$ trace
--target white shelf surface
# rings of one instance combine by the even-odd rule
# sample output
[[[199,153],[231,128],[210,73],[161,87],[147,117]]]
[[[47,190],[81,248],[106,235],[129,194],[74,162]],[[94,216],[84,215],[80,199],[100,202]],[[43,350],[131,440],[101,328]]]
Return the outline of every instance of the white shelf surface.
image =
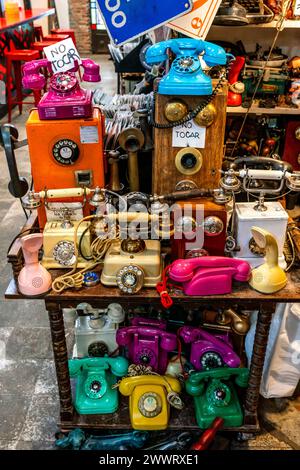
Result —
[[[269,28],[276,28],[277,24],[277,20],[273,20],[272,22],[267,23],[255,24],[251,24],[244,26],[235,26],[234,29],[238,28],[241,29],[247,28],[245,29],[254,28],[260,29]],[[285,20],[283,24],[283,29],[295,29],[300,28],[300,20]],[[214,25],[214,24],[210,27],[214,29],[220,29],[227,28],[230,26],[222,26]]]
[[[271,108],[261,108],[257,106],[253,105],[250,110],[250,114],[259,114],[257,115],[263,114],[284,115],[299,115],[300,117],[300,108],[279,107]],[[241,106],[237,107],[227,107],[227,114],[244,114],[247,112],[248,108],[244,108]]]

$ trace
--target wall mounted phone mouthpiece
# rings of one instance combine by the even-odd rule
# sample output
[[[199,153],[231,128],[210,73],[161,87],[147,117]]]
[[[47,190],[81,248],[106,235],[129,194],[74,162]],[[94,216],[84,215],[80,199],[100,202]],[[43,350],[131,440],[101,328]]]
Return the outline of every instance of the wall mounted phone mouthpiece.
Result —
[[[20,242],[22,247],[25,263],[25,264],[19,274],[18,281],[18,288],[21,293],[26,296],[39,296],[51,290],[52,280],[50,273],[38,262],[38,252],[42,245],[43,241],[43,234],[33,234],[20,238]]]
[[[251,231],[254,239],[258,246],[266,250],[265,262],[260,266],[252,270],[251,277],[249,284],[256,290],[263,293],[271,293],[276,292],[285,287],[287,280],[286,272],[278,265],[278,245],[274,236],[269,232],[259,227],[252,227]]]

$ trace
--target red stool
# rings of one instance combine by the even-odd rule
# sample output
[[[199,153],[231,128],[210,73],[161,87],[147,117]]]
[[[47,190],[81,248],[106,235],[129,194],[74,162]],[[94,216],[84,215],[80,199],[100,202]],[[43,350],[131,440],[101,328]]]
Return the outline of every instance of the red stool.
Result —
[[[54,41],[58,42],[64,40],[64,39],[68,39],[70,36],[66,34],[52,34],[44,36],[43,37],[42,41],[49,41],[53,42]]]
[[[19,113],[22,114],[22,104],[33,104],[37,105],[40,99],[41,94],[40,91],[33,91],[34,97],[34,102],[23,102],[22,79],[21,62],[28,62],[39,58],[39,51],[35,50],[18,50],[8,51],[5,55],[6,59],[7,75],[7,94],[8,116],[8,122],[12,122],[11,121],[12,108],[14,104],[18,104],[19,108]],[[15,80],[17,100],[13,100],[12,93],[12,70],[14,69]]]
[[[72,39],[75,46],[76,46],[76,44],[75,31],[72,29],[51,29],[51,34],[60,35],[67,35]]]

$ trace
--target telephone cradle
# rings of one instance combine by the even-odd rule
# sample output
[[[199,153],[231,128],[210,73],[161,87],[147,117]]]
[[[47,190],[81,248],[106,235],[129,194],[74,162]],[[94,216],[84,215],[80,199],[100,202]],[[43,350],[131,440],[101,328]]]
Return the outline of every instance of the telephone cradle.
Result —
[[[230,293],[232,289],[232,279],[242,282],[248,281],[250,277],[251,271],[250,265],[245,261],[232,258],[222,257],[204,256],[204,257],[189,259],[180,259],[173,262],[170,266],[168,274],[171,280],[178,282],[183,284],[183,290],[186,295],[195,296],[199,296],[225,294]]]
[[[166,370],[168,363],[168,353],[176,349],[177,343],[177,339],[176,334],[167,332],[166,329],[166,322],[161,320],[153,319],[145,319],[141,317],[136,317],[131,322],[131,326],[117,329],[116,339],[119,346],[126,347],[129,360],[135,364],[139,364],[151,367],[153,371],[163,374]]]
[[[227,366],[233,368],[239,367],[241,362],[239,356],[234,352],[229,334],[225,333],[212,334],[201,328],[187,326],[183,326],[180,330],[180,336],[186,344],[191,344],[190,358],[190,362],[196,370],[207,370],[224,366]]]
[[[187,393],[194,396],[194,402],[196,414],[196,419],[198,424],[201,429],[206,429],[210,427],[216,417],[224,418],[224,427],[236,427],[242,425],[243,421],[243,414],[241,406],[239,402],[239,398],[232,379],[235,378],[235,384],[243,388],[247,387],[249,374],[249,370],[245,368],[219,368],[203,372],[198,372],[191,374],[185,384]]]
[[[155,44],[147,49],[145,60],[150,65],[159,64],[168,59],[168,48],[177,56],[172,63],[170,71],[160,80],[157,93],[165,95],[211,95],[213,91],[211,78],[203,72],[199,56],[204,52],[203,59],[210,68],[216,65],[226,65],[227,59],[227,54],[223,48],[215,44],[198,39],[185,38],[173,39]]]
[[[114,413],[118,408],[118,390],[111,387],[117,382],[117,377],[122,377],[127,374],[128,366],[128,361],[124,358],[120,356],[111,358],[107,357],[97,358],[93,358],[73,359],[69,360],[69,370],[71,378],[77,378],[74,406],[79,414],[105,414]]]
[[[167,428],[170,415],[170,405],[168,401],[168,395],[176,393],[180,393],[181,389],[180,383],[177,379],[170,376],[145,375],[123,378],[119,385],[119,390],[122,395],[129,396],[129,410],[132,428],[138,430],[162,430]]]

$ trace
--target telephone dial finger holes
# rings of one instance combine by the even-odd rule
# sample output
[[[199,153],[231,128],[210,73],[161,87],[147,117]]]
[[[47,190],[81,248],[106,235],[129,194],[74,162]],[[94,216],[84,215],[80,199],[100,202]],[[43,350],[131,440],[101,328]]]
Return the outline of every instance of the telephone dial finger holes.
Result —
[[[145,392],[140,398],[138,402],[138,407],[140,412],[144,417],[151,418],[158,416],[161,413],[162,409],[162,401],[159,395],[153,392]]]
[[[80,152],[77,143],[70,139],[61,139],[55,143],[52,149],[52,154],[57,163],[64,165],[72,165],[78,160]]]
[[[218,353],[214,352],[207,352],[202,355],[200,361],[203,370],[209,370],[215,368],[222,367],[223,365],[223,361],[221,357]]]
[[[97,374],[92,374],[86,379],[84,387],[86,395],[90,398],[94,399],[98,399],[102,397],[106,392],[107,388],[107,384],[106,379]]]
[[[213,406],[222,407],[228,406],[231,400],[231,393],[230,389],[225,383],[218,380],[212,380],[211,384],[207,387],[206,394],[206,395],[208,402],[212,404]]]
[[[120,290],[126,293],[131,294],[138,292],[142,287],[144,283],[144,273],[142,269],[137,266],[131,265],[129,266],[125,266],[118,271],[116,277],[117,284]]]

